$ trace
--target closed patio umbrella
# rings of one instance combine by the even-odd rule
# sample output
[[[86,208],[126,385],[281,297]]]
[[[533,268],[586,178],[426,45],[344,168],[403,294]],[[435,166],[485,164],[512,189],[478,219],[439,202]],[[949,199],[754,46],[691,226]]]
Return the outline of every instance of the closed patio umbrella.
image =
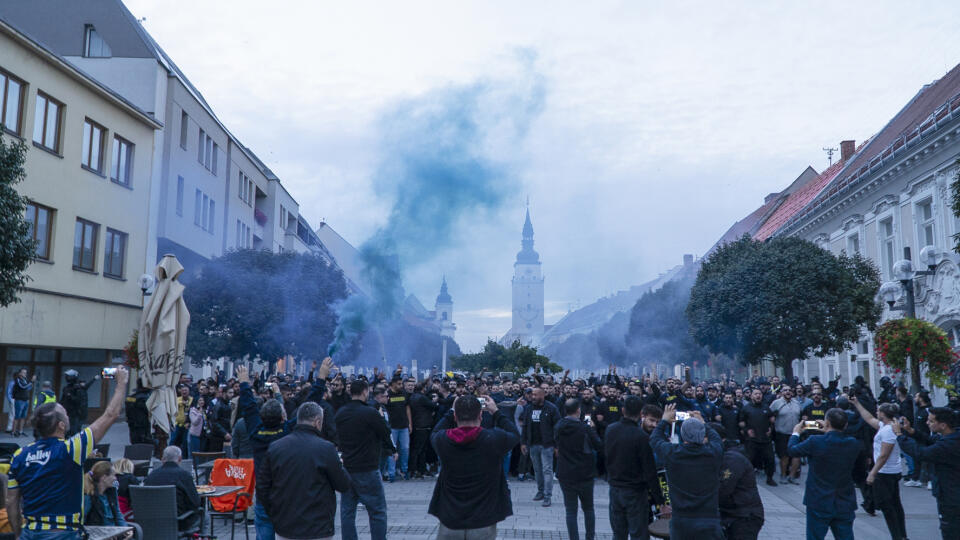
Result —
[[[153,425],[167,436],[171,433],[176,407],[175,387],[181,372],[190,317],[182,295],[185,287],[177,280],[184,269],[175,256],[167,254],[154,270],[157,281],[154,291],[144,308],[140,325],[138,344],[138,353],[140,362],[139,379],[145,387],[153,390],[147,402]]]

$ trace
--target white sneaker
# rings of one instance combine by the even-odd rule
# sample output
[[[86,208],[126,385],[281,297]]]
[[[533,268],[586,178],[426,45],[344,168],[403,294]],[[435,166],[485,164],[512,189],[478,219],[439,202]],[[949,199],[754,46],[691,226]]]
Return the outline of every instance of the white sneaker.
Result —
[[[904,482],[904,486],[911,487],[919,487],[922,485],[919,481],[911,480],[906,480],[908,481]]]

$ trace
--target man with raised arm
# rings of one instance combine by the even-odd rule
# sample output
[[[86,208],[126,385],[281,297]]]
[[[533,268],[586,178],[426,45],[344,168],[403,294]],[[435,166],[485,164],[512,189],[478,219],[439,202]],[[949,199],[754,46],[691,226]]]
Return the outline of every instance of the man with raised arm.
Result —
[[[128,373],[125,367],[118,367],[114,392],[103,414],[89,426],[70,438],[63,440],[71,424],[65,408],[58,403],[45,403],[36,409],[35,416],[37,438],[35,442],[17,450],[11,462],[6,501],[6,508],[15,537],[23,539],[51,538],[55,533],[58,540],[79,540],[82,523],[83,479],[82,463],[93,454],[95,443],[103,439],[108,429],[118,418],[125,395]],[[21,515],[24,527],[21,531]]]

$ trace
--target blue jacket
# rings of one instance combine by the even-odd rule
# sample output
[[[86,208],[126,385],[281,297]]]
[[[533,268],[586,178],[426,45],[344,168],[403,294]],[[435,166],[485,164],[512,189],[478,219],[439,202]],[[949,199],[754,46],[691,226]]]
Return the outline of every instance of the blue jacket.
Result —
[[[928,436],[916,430],[914,437],[908,437],[902,434],[897,438],[902,450],[912,457],[931,464],[933,468],[932,483],[932,493],[941,505],[948,506],[960,506],[960,430],[945,436],[937,434]],[[917,440],[928,446],[918,447]]]
[[[865,467],[861,454],[861,445],[858,440],[835,431],[831,431],[822,435],[814,435],[801,442],[799,435],[794,434],[789,438],[788,453],[791,457],[808,457],[809,469],[803,502],[810,510],[841,513],[853,513],[857,506],[854,483],[855,469]]]

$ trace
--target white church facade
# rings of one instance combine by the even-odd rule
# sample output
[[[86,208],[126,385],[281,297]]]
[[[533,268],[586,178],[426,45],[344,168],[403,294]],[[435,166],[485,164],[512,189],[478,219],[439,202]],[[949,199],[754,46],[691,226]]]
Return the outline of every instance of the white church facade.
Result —
[[[527,208],[522,234],[521,249],[518,253],[514,265],[514,274],[512,280],[512,322],[510,330],[501,338],[500,343],[507,346],[518,340],[522,345],[537,345],[547,329],[544,320],[544,278],[539,254],[534,250],[534,232],[530,216],[529,208]]]

